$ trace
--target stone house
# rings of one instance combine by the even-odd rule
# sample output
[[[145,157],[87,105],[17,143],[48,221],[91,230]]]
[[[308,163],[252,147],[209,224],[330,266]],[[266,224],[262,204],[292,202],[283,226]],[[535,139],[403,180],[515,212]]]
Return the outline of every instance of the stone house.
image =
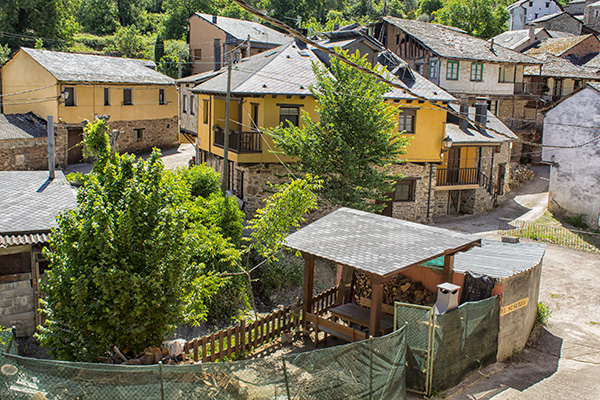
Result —
[[[477,212],[490,208],[500,191],[493,189],[489,193],[491,178],[486,179],[481,172],[489,162],[495,169],[491,173],[498,174],[498,165],[509,158],[510,148],[509,140],[495,137],[491,140],[471,130],[463,136],[460,132],[452,131],[453,139],[447,130],[455,121],[448,122],[447,112],[432,105],[447,106],[456,99],[414,71],[396,55],[382,48],[377,57],[377,62],[388,67],[397,76],[397,81],[429,100],[425,102],[399,90],[393,90],[385,95],[387,101],[401,109],[397,127],[412,139],[403,158],[407,162],[391,167],[394,173],[400,173],[406,177],[397,183],[385,210],[385,214],[415,221],[430,221],[434,216],[451,212]],[[287,174],[285,164],[294,160],[277,153],[272,139],[261,132],[263,128],[276,126],[286,121],[298,126],[302,126],[301,112],[307,112],[313,120],[318,118],[315,108],[315,100],[308,88],[317,81],[312,68],[313,62],[329,66],[329,58],[317,49],[292,42],[266,53],[257,55],[234,65],[232,73],[232,100],[229,119],[231,128],[229,151],[229,189],[245,202],[245,211],[251,215],[260,207],[263,199],[268,195],[267,182],[278,183],[278,177]],[[208,79],[191,89],[198,97],[197,161],[206,163],[218,171],[222,170],[225,112],[226,72],[224,68],[219,75]],[[443,151],[447,142],[456,138],[457,146],[447,154]],[[504,180],[509,169],[505,165],[501,173]],[[495,149],[501,147],[503,153],[502,158]],[[437,175],[438,167],[443,170],[444,176]],[[457,191],[472,191],[461,196]],[[487,117],[500,122],[491,114]]]
[[[532,25],[538,28],[545,28],[549,30],[559,31],[569,33],[575,35],[579,35],[583,33],[583,22],[579,19],[566,12],[556,12],[556,13],[547,15],[531,20],[527,25]]]
[[[63,165],[80,162],[82,158],[81,140],[83,131],[82,124],[84,120],[92,120],[98,115],[109,119],[110,128],[119,133],[115,142],[121,152],[140,152],[156,147],[167,147],[177,143],[178,99],[174,80],[153,70],[154,63],[150,61],[93,55],[77,54],[22,48],[0,68],[1,77],[2,109],[5,114],[22,114],[30,112],[43,119],[51,115],[56,125],[55,132],[59,138],[65,136],[66,140],[57,141],[57,161],[65,160]]]
[[[509,23],[508,21],[509,30],[521,30],[526,28],[527,23],[531,21],[547,15],[563,11],[560,5],[556,0],[520,0],[505,8],[509,13]]]
[[[190,53],[193,63],[193,74],[214,70],[219,70],[225,63],[225,54],[244,43],[235,54],[236,61],[278,46],[290,40],[290,37],[256,22],[200,13],[195,13],[187,19],[189,27],[189,39]]]
[[[525,54],[532,56],[543,54],[550,54],[557,57],[561,57],[567,59],[573,63],[580,65],[584,64],[600,52],[600,41],[595,35],[587,34],[586,35],[572,36],[557,38],[552,38],[541,41],[531,48],[525,51]]]
[[[585,7],[584,12],[584,19],[583,21],[585,25],[591,28],[596,30],[600,29],[600,1],[598,1],[589,5]]]
[[[545,111],[543,142],[545,145],[568,146],[589,142],[584,146],[570,149],[552,148],[543,148],[542,159],[551,164],[548,207],[550,211],[565,215],[582,215],[587,225],[593,228],[598,228],[600,224],[600,141],[591,139],[597,138],[600,126],[600,82],[589,82],[579,89],[561,100]]]
[[[532,25],[529,25],[528,29],[507,31],[500,34],[491,39],[496,44],[514,51],[523,52],[528,49],[544,40],[551,38],[558,38],[572,36],[572,34],[558,31],[554,31],[543,28],[537,28]]]
[[[59,212],[77,207],[75,193],[61,171],[55,172],[55,179],[50,179],[48,171],[1,171],[0,178],[2,184],[0,188],[0,250],[0,326],[16,326],[18,336],[27,336],[33,334],[36,326],[40,324],[41,318],[39,314],[40,282],[48,265],[41,252],[47,244],[50,231],[56,224],[56,217]]]

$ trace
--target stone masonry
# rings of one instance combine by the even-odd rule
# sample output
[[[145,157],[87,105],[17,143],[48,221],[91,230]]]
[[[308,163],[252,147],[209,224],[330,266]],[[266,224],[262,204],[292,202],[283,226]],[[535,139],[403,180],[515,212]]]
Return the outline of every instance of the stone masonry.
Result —
[[[31,284],[31,279],[12,282],[0,283],[0,325],[7,327],[16,326],[18,336],[25,336],[33,334],[35,327],[34,290]]]
[[[28,139],[16,139],[0,140],[0,171],[39,170],[48,170],[48,142],[47,137],[39,137]],[[66,166],[66,157],[67,139],[66,130],[55,129],[55,160],[57,165],[62,166]]]
[[[406,179],[415,179],[415,187],[414,200],[407,202],[393,201],[392,208],[392,217],[422,223],[429,223],[433,214],[433,204],[435,192],[436,173],[437,169],[436,165],[424,163],[420,164],[406,162],[408,163],[397,164],[393,165],[388,168],[388,173],[401,174]],[[427,220],[428,201],[430,201],[430,218]],[[430,185],[430,171],[432,175],[431,178],[431,188]]]

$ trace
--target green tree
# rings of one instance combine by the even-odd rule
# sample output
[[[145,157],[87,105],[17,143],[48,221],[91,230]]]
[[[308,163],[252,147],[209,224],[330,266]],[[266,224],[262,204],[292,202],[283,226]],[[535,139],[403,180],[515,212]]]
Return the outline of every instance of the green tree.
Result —
[[[143,37],[135,26],[129,26],[127,27],[120,27],[111,39],[111,43],[105,48],[105,53],[109,53],[131,58],[144,58],[144,51],[146,47]]]
[[[159,64],[159,62],[165,54],[165,46],[164,41],[160,32],[157,36],[154,49],[154,57],[155,63]]]
[[[8,60],[10,56],[11,50],[8,45],[1,45],[0,43],[0,66],[2,66]]]
[[[186,20],[196,12],[209,13],[213,10],[210,0],[164,0],[163,4],[166,14],[163,31],[165,39],[174,39],[178,40],[185,39],[187,34],[186,27]]]
[[[441,9],[433,13],[434,22],[459,28],[474,36],[485,39],[493,37],[505,31],[505,24],[508,18],[508,13],[503,6],[498,5],[496,1],[492,0],[448,0]]]
[[[90,33],[101,35],[113,34],[120,26],[117,7],[117,2],[110,0],[82,0],[77,13],[77,18],[81,26],[83,31]]]
[[[278,127],[267,131],[282,152],[298,159],[295,167],[300,171],[317,175],[325,181],[319,195],[331,205],[343,206],[372,211],[380,210],[382,206],[374,201],[385,199],[385,194],[390,192],[394,181],[397,177],[387,173],[386,168],[389,164],[398,162],[400,155],[404,153],[406,142],[397,131],[396,109],[384,101],[383,94],[389,91],[389,87],[373,77],[363,73],[332,57],[329,70],[317,65],[313,66],[318,83],[311,90],[317,102],[316,110],[320,117],[319,121],[313,121],[307,113],[303,112],[303,124],[301,128],[282,124]],[[370,64],[357,53],[348,58],[360,65],[370,68]]]
[[[421,2],[419,8],[419,14],[426,14],[430,16],[431,15],[436,11],[440,10],[444,5],[444,4],[442,0],[421,0]]]

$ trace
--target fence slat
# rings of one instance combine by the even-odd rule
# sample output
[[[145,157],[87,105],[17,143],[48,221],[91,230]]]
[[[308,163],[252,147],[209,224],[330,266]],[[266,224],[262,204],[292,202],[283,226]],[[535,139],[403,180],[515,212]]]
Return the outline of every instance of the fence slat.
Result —
[[[218,337],[219,346],[218,359],[220,361],[222,361],[225,355],[224,346],[224,337],[225,333],[222,329],[220,332],[219,330]]]
[[[215,341],[215,333],[212,333],[210,336],[211,349],[210,354],[210,360],[211,362],[215,362],[216,360]]]
[[[232,334],[233,328],[231,327],[230,326],[227,330],[227,338],[226,336],[227,344],[227,357],[231,358],[232,350],[232,344],[231,340],[232,338]]]
[[[242,319],[240,322],[240,333],[241,345],[241,349],[242,355],[246,350],[246,328],[245,319]]]
[[[199,361],[198,352],[198,338],[194,339],[193,343],[194,361],[197,362]]]

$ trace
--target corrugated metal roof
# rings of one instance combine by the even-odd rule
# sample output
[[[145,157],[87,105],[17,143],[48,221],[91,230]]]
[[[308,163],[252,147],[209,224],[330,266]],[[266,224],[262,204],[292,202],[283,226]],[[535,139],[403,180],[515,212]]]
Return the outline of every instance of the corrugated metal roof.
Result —
[[[216,16],[216,23],[213,23],[213,15],[200,13],[195,13],[195,15],[218,27],[219,28],[236,39],[241,41],[246,40],[249,35],[252,42],[274,44],[283,44],[290,40],[290,36],[284,34],[256,22],[236,19],[227,17]]]
[[[47,128],[46,121],[36,116],[31,112],[24,114],[0,114],[0,140],[21,139],[29,139],[47,136]]]
[[[482,238],[481,247],[477,247],[465,252],[456,254],[454,261],[454,272],[464,273],[468,271],[489,276],[498,279],[505,279],[517,274],[528,270],[536,266],[541,262],[545,252],[546,246],[541,244],[527,243],[518,243],[514,244],[501,242]]]
[[[47,171],[0,171],[0,235],[7,236],[28,234],[32,232],[45,232],[56,226],[56,217],[58,213],[67,209],[76,209],[76,197],[75,192],[61,171],[56,171],[55,180],[49,181]]]
[[[49,230],[48,232],[36,233],[17,235],[0,235],[0,248],[4,248],[12,246],[24,245],[39,244],[44,244],[48,242],[49,238]]]
[[[84,54],[68,53],[27,48],[21,48],[22,51],[29,55],[58,80],[64,82],[92,82],[172,85],[176,82],[171,78],[152,69],[155,65],[153,61],[134,59]]]
[[[435,258],[461,247],[480,243],[480,239],[473,236],[435,227],[410,222],[347,208],[341,208],[288,236],[285,241],[287,247],[311,254],[315,256],[382,276],[388,275],[407,267]]]
[[[537,60],[522,54],[500,46],[496,46],[492,50],[488,41],[471,36],[456,28],[446,26],[442,25],[392,17],[384,17],[383,20],[395,26],[416,39],[426,47],[439,56],[451,59],[463,59],[468,60],[507,63],[536,64]]]

